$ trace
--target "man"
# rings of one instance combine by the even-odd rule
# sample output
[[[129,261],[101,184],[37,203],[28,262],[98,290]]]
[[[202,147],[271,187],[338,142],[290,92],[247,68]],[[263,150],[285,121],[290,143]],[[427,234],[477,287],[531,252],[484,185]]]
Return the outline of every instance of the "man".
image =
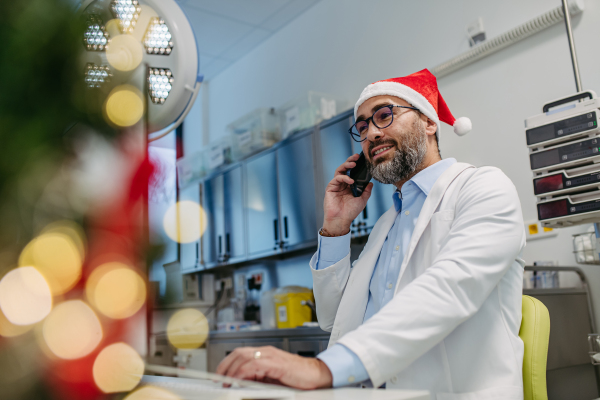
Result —
[[[329,348],[315,359],[298,357],[272,348],[240,348],[221,363],[216,372],[240,378],[273,381],[300,388],[337,387],[361,382],[378,387],[430,390],[439,399],[467,400],[484,399],[523,399],[522,370],[523,344],[518,335],[521,319],[521,302],[523,263],[519,256],[526,241],[517,190],[501,171],[492,167],[475,168],[452,159],[440,160],[437,138],[440,120],[452,124],[457,134],[466,134],[471,128],[467,118],[454,119],[438,90],[435,78],[427,69],[408,76],[380,81],[366,87],[355,106],[355,124],[351,131],[360,142],[374,178],[383,183],[395,185],[394,204],[377,222],[362,253],[354,263],[350,263],[350,224],[364,208],[371,193],[372,184],[368,185],[361,197],[354,198],[349,187],[354,182],[345,172],[355,166],[358,155],[352,156],[336,170],[335,177],[327,186],[324,204],[324,220],[319,239],[319,248],[311,262],[319,325],[332,333]]]

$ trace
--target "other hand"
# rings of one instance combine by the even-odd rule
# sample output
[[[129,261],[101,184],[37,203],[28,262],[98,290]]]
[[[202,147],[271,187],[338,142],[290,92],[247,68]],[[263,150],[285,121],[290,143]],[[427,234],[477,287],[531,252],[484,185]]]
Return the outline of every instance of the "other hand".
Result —
[[[373,183],[369,183],[360,197],[354,197],[350,185],[355,181],[347,175],[346,171],[356,166],[356,162],[359,158],[359,154],[354,154],[348,158],[345,162],[336,169],[334,177],[326,187],[324,203],[324,221],[323,228],[329,233],[333,235],[343,235],[349,232],[352,221],[363,211],[371,194]]]
[[[230,354],[218,365],[216,373],[222,375],[234,378],[270,383],[279,384],[305,390],[332,387],[332,375],[327,366],[320,359],[303,357],[289,353],[271,346],[264,347],[241,347],[236,349]]]

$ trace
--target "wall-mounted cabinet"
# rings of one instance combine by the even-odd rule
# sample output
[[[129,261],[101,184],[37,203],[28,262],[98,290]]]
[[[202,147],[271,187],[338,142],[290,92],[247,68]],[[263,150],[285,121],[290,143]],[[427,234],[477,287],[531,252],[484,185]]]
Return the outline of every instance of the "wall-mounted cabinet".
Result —
[[[199,262],[199,254],[200,250],[199,241],[195,241],[190,243],[179,243],[179,261],[181,266],[181,270],[186,272],[197,270],[200,265]],[[179,196],[179,201],[191,201],[196,203],[200,203],[200,188],[198,184],[192,185],[180,191]],[[191,224],[197,224],[198,229],[202,221],[194,221],[186,220],[189,216],[178,214],[179,221],[178,222],[179,226],[185,225],[189,226]]]
[[[202,238],[199,252],[200,262],[206,269],[226,263],[231,264],[266,257],[316,245],[323,218],[322,206],[326,185],[334,177],[334,172],[353,152],[360,152],[360,145],[353,142],[347,132],[352,123],[352,113],[349,111],[323,124],[317,129],[298,133],[267,150],[206,179],[200,187],[203,208],[207,214],[207,228]],[[391,196],[394,188],[375,183],[375,188],[366,208],[353,223],[352,229],[353,237],[367,235],[377,220],[392,203]],[[191,257],[192,253],[188,248],[186,257]]]

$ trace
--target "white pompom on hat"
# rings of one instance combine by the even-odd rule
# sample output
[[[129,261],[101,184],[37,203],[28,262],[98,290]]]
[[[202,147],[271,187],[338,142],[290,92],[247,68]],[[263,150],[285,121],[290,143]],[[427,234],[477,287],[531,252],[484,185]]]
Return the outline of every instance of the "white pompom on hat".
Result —
[[[426,69],[424,69],[408,76],[389,79],[376,82],[369,85],[363,90],[354,108],[354,116],[356,120],[358,108],[368,99],[376,96],[387,95],[395,96],[405,100],[437,124],[439,129],[440,120],[454,127],[454,131],[457,135],[462,136],[471,131],[472,127],[471,119],[464,117],[454,118],[438,89],[436,77]]]

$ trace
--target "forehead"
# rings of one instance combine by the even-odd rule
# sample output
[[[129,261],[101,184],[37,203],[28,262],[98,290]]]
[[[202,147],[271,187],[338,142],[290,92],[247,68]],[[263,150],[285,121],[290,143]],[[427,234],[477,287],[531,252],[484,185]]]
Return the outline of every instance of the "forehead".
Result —
[[[389,95],[380,95],[382,96],[377,96],[367,99],[364,103],[360,105],[357,111],[357,119],[360,118],[365,119],[371,116],[377,107],[383,105],[390,104],[402,106],[412,106],[408,102],[398,97]]]

